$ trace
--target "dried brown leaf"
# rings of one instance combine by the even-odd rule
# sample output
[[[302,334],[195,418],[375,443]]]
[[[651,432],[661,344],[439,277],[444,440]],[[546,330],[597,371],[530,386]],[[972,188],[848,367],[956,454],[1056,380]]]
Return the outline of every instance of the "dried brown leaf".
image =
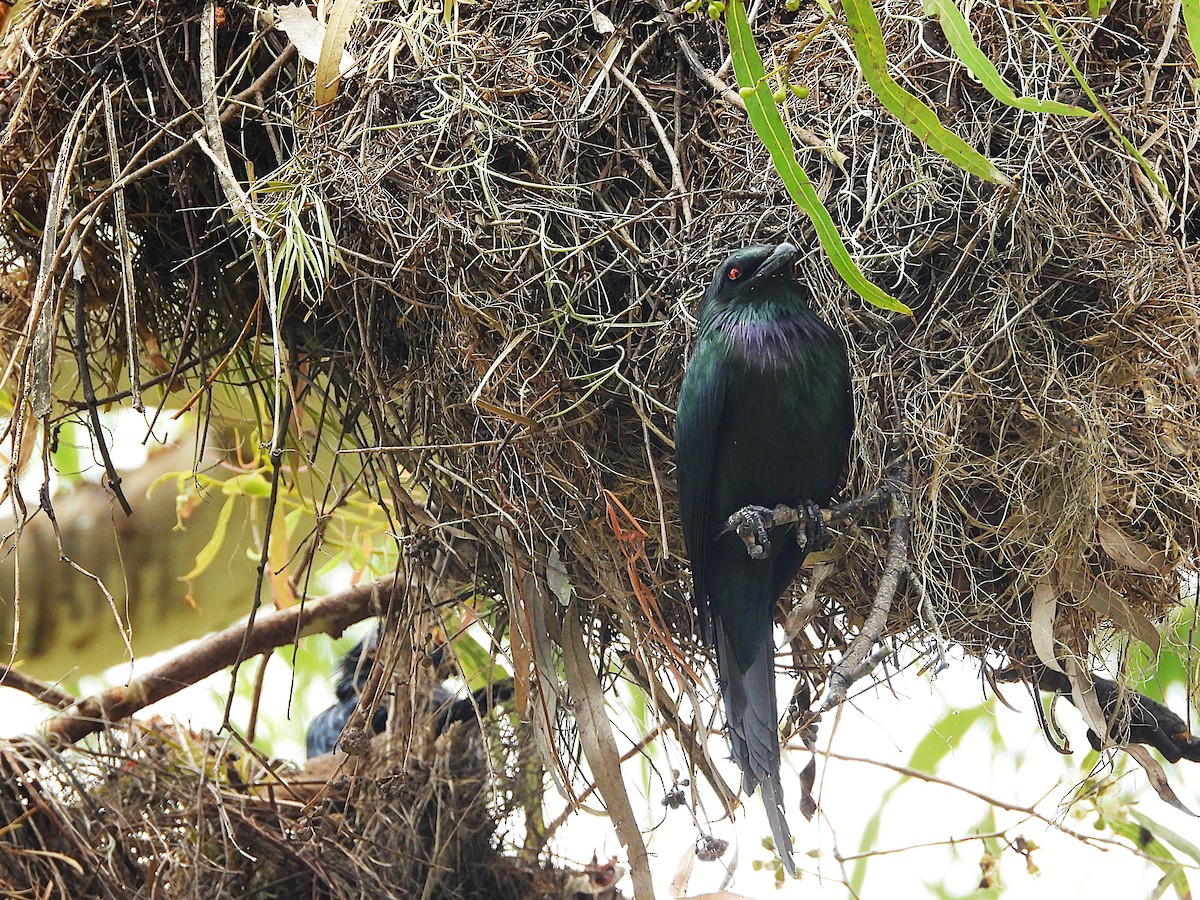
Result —
[[[1191,816],[1197,815],[1183,804],[1171,786],[1162,765],[1154,758],[1146,748],[1136,744],[1132,744],[1121,748],[1145,770],[1150,784],[1162,800],[1171,806]]]
[[[329,16],[325,35],[321,45],[320,55],[315,74],[315,104],[320,106],[330,102],[336,97],[340,80],[355,63],[346,50],[351,28],[358,17],[359,7],[358,0],[334,0]]]
[[[635,897],[639,900],[653,900],[654,892],[650,874],[647,851],[621,773],[620,756],[605,707],[603,690],[595,673],[583,639],[579,609],[567,611],[562,631],[563,657],[566,683],[570,686],[580,742],[600,795],[604,800],[618,837],[628,852]]]
[[[277,27],[284,32],[303,58],[315,65],[319,62],[323,45],[327,35],[327,28],[325,24],[317,21],[309,7],[302,5],[282,5],[275,8],[277,19]],[[343,50],[340,61],[339,74],[344,76],[354,67],[355,61],[352,55]]]
[[[1109,620],[1119,628],[1141,641],[1156,655],[1160,649],[1161,639],[1159,633],[1153,622],[1142,613],[1132,608],[1120,594],[1082,568],[1077,568],[1066,574],[1065,581],[1076,596],[1086,605]]]
[[[1045,579],[1035,586],[1031,612],[1031,635],[1034,648],[1038,657],[1046,666],[1057,671],[1062,671],[1057,659],[1054,642],[1054,625],[1057,608],[1058,590]]]
[[[1142,573],[1152,575],[1166,575],[1170,569],[1165,553],[1154,550],[1141,541],[1131,536],[1116,526],[1102,519],[1097,522],[1097,537],[1102,549],[1113,561]]]

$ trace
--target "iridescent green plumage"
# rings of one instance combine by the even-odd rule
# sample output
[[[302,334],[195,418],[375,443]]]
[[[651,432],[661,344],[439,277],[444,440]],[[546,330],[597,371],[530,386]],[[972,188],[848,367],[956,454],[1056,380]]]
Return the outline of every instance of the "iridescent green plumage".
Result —
[[[718,535],[727,517],[745,506],[828,504],[844,468],[853,422],[853,404],[845,343],[808,307],[807,292],[791,272],[797,248],[784,244],[777,246],[756,245],[734,252],[717,271],[702,303],[698,338],[686,371],[678,403],[676,442],[681,515],[694,583],[694,595],[707,641],[715,648],[733,756],[743,773],[743,787],[748,793],[761,785],[778,852],[793,875],[790,834],[782,810],[772,627],[775,604],[802,567],[804,552],[792,535],[779,528],[771,530],[771,551],[762,559],[753,559],[735,534]]]

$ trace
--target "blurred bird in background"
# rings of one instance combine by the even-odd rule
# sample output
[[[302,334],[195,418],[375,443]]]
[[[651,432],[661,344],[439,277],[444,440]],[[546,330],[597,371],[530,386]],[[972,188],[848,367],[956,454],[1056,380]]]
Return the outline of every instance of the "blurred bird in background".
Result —
[[[358,704],[374,664],[379,644],[379,629],[373,629],[343,657],[338,666],[338,680],[335,688],[336,702],[313,718],[306,732],[306,755],[311,758],[334,752],[341,734]],[[434,685],[426,708],[436,736],[441,734],[454,722],[472,722],[486,713],[495,705],[511,698],[514,689],[511,681],[504,681],[482,688],[467,696],[462,696],[443,678]],[[387,707],[381,702],[370,716],[369,729],[371,735],[382,733],[387,723]],[[438,645],[430,654],[435,670],[441,673],[441,664],[446,651],[444,645]]]

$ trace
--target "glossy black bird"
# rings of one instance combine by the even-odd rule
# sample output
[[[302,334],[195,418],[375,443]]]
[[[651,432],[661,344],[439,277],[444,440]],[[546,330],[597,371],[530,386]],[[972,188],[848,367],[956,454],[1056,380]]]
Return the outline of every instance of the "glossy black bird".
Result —
[[[1156,748],[1168,762],[1176,763],[1183,759],[1200,762],[1200,738],[1192,735],[1184,719],[1162,704],[1134,690],[1121,688],[1116,682],[1094,675],[1090,676],[1100,709],[1110,725],[1109,735],[1118,746],[1129,744],[1145,744]],[[1031,679],[1040,689],[1064,695],[1072,704],[1076,702],[1067,676],[1043,666],[1034,666]],[[1020,680],[1024,675],[1023,667],[1016,666],[1009,670],[998,673],[999,681]],[[1096,732],[1089,726],[1087,733],[1089,744],[1098,752],[1105,744]]]
[[[337,702],[314,717],[306,731],[306,754],[309,758],[333,752],[344,728],[356,708],[370,673],[378,646],[378,631],[372,630],[342,657],[338,667],[338,679],[335,689]],[[386,707],[380,706],[371,716],[370,727],[372,734],[381,733],[386,725],[387,717]]]
[[[844,341],[809,307],[809,292],[795,277],[796,246],[787,244],[750,246],[733,253],[717,270],[700,307],[698,339],[687,366],[678,403],[676,434],[677,470],[683,530],[693,576],[694,596],[707,643],[715,649],[733,756],[743,774],[743,789],[749,794],[760,785],[778,852],[790,874],[795,874],[790,833],[783,813],[772,629],[775,604],[798,573],[806,553],[817,539],[817,529],[807,529],[805,547],[782,527],[769,530],[770,548],[762,559],[751,558],[743,541],[734,533],[720,534],[727,517],[746,506],[827,504],[837,488],[846,461],[854,420],[849,366]]]
[[[310,758],[334,752],[342,732],[358,704],[374,663],[379,639],[378,630],[372,630],[341,659],[338,669],[339,676],[335,691],[337,702],[313,718],[306,732],[306,756]],[[439,735],[456,722],[473,722],[495,705],[511,698],[514,692],[512,680],[505,680],[480,689],[469,696],[461,696],[444,682],[435,683],[428,700],[434,735]],[[387,724],[387,707],[381,704],[373,712],[369,724],[370,734],[380,734]],[[436,671],[440,665],[444,647],[439,646],[430,653]]]

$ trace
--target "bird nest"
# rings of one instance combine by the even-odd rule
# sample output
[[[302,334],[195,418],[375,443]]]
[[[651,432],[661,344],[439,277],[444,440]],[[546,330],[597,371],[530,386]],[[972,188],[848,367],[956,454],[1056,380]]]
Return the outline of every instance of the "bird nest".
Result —
[[[818,310],[848,339],[859,420],[844,499],[876,487],[898,451],[912,476],[911,579],[895,599],[884,629],[890,640],[928,653],[946,641],[976,656],[1015,661],[1035,652],[1033,621],[1070,652],[1089,658],[1126,634],[1157,642],[1155,624],[1174,608],[1200,548],[1200,348],[1195,244],[1199,240],[1196,69],[1176,7],[1119,0],[1097,21],[1082,3],[1060,8],[1052,22],[1061,49],[1039,19],[1037,8],[994,0],[971,4],[976,42],[1018,93],[1088,105],[1091,91],[1105,117],[1044,116],[1000,104],[955,59],[917,0],[877,3],[893,73],[1016,183],[1010,190],[968,176],[931,151],[880,107],[847,50],[844,30],[813,5],[762,4],[753,29],[780,65],[803,42],[787,77],[810,88],[807,98],[787,95],[801,160],[858,263],[875,280],[914,310],[912,320],[861,303],[831,271],[739,107],[720,25],[654,3],[560,1],[368,5],[348,46],[358,67],[342,78],[335,101],[313,108],[313,66],[243,3],[36,4],[15,24],[0,103],[5,112],[0,244],[8,296],[3,325],[23,387],[39,416],[66,417],[88,401],[63,386],[38,411],[38,372],[55,356],[93,368],[94,393],[102,402],[129,399],[128,367],[136,359],[148,398],[152,384],[199,390],[225,381],[271,397],[278,373],[299,413],[292,446],[308,447],[319,439],[374,449],[361,472],[395,513],[401,549],[414,562],[434,543],[471,545],[479,594],[493,598],[498,632],[506,630],[519,685],[536,667],[565,606],[584,611],[584,640],[612,670],[677,696],[652,673],[683,670],[703,654],[698,647],[673,485],[672,408],[694,327],[692,310],[716,263],[734,246],[789,238],[807,247],[805,275]],[[793,596],[817,613],[791,635],[789,666],[813,697],[871,608],[889,535],[883,518],[844,527]]]
[[[9,897],[51,888],[64,897],[122,896],[223,897],[389,897],[478,898],[575,897],[567,889],[574,874],[500,851],[513,837],[503,823],[520,796],[520,789],[492,792],[486,745],[475,722],[455,726],[435,740],[425,728],[401,756],[381,741],[360,757],[321,757],[304,770],[265,758],[227,736],[193,732],[178,724],[153,719],[121,732],[108,732],[94,749],[68,747],[63,753],[36,742],[6,743],[0,753],[4,784],[0,794],[0,814],[9,825],[0,872],[0,885]]]

